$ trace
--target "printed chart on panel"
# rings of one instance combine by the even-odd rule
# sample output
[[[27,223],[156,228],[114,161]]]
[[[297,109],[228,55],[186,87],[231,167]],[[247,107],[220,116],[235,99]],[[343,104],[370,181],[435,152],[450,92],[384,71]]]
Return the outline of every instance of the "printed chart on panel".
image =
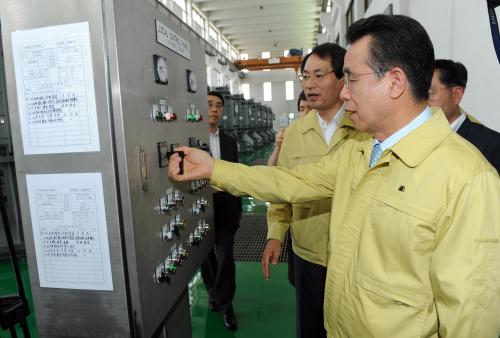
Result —
[[[108,240],[104,206],[101,173],[85,173],[83,174],[65,174],[27,175],[27,184],[40,282],[40,287],[51,287],[77,289],[112,290],[112,284]]]
[[[12,37],[18,100],[24,152],[26,154],[40,154],[99,151],[97,120],[88,23],[80,23],[13,32]]]

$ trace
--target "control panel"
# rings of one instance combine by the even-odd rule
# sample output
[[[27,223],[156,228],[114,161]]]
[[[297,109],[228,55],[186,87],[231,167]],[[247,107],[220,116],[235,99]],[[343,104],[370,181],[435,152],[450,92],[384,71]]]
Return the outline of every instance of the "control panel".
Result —
[[[12,119],[12,134],[17,172],[23,230],[26,238],[26,249],[39,336],[44,337],[165,337],[191,337],[187,285],[214,246],[212,192],[206,180],[191,181],[181,188],[168,181],[168,160],[179,146],[187,145],[209,151],[208,143],[205,42],[160,2],[152,0],[86,1],[54,0],[43,4],[37,0],[1,0],[0,19],[5,60],[9,109]],[[35,213],[38,207],[29,193],[33,177],[38,178],[36,190],[47,194],[63,184],[62,177],[70,177],[64,199],[80,193],[73,204],[60,202],[48,195],[42,203],[53,224],[59,215],[69,215],[67,209],[72,208],[72,216],[60,219],[73,222],[87,233],[100,226],[95,235],[84,235],[99,244],[79,243],[68,264],[58,255],[52,256],[48,265],[46,248],[40,240],[38,226],[45,226],[49,217]],[[32,121],[24,118],[27,94],[39,97],[48,91],[55,97],[70,95],[72,101],[65,105],[46,105],[39,114],[58,114],[59,119],[37,124],[37,135],[51,135],[55,131],[78,137],[62,145],[54,143],[50,137],[38,138],[30,153],[25,150],[28,140],[22,135]],[[54,176],[54,186],[44,186],[43,174]],[[96,177],[95,187],[77,178]],[[71,273],[76,265],[81,273]],[[60,252],[68,249],[61,243]],[[48,279],[48,270],[55,272]],[[24,96],[17,88],[24,88]]]

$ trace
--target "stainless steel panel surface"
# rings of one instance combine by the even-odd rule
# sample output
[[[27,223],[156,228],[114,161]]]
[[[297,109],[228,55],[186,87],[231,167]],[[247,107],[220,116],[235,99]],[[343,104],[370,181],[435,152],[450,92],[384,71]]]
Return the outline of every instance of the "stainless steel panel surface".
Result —
[[[213,224],[213,212],[211,207],[197,215],[192,215],[191,206],[202,197],[212,205],[210,189],[194,194],[184,193],[184,205],[170,215],[161,215],[154,208],[172,185],[167,180],[167,169],[158,167],[157,142],[187,144],[191,136],[208,143],[205,57],[203,42],[165,8],[150,0],[28,0],[20,2],[16,0],[3,0],[0,4],[0,20],[5,56],[7,88],[22,217],[36,315],[40,337],[150,337],[161,328],[166,319],[183,317],[189,322],[189,312],[179,314],[174,306],[191,278],[213,245],[213,234],[211,230],[200,245],[188,248],[190,255],[170,278],[170,283],[157,284],[153,277],[155,267],[167,257],[173,244],[183,244],[184,248],[199,219],[204,218],[209,224]],[[20,30],[89,21],[100,146],[100,152],[24,156],[23,150],[11,45],[11,32]],[[82,172],[102,172],[106,215],[114,291],[99,291],[41,288],[39,285],[25,175],[30,174],[57,173],[78,173]],[[155,19],[160,21],[191,45],[191,61],[156,42]],[[163,241],[160,235],[161,227],[177,214],[186,221],[186,227],[170,241]],[[156,122],[151,119],[152,106],[158,103],[164,99],[178,117],[177,122]],[[154,83],[153,54],[164,56],[168,62],[169,81],[167,86]],[[140,145],[145,151],[148,171],[149,189],[142,191],[140,161],[137,150]],[[197,77],[198,87],[196,93],[187,93],[186,69],[193,70]],[[195,105],[205,119],[200,122],[186,122],[184,116],[191,105]]]

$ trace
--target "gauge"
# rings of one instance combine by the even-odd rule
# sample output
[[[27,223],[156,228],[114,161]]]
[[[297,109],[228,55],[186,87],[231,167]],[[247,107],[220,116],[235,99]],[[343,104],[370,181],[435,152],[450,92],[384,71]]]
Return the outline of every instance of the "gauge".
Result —
[[[194,72],[188,69],[186,72],[187,76],[187,91],[192,93],[196,93],[197,87],[197,81],[196,76]]]
[[[168,71],[167,62],[166,58],[158,55],[154,55],[153,57],[154,61],[154,65],[155,81],[157,83],[165,85],[168,84]]]

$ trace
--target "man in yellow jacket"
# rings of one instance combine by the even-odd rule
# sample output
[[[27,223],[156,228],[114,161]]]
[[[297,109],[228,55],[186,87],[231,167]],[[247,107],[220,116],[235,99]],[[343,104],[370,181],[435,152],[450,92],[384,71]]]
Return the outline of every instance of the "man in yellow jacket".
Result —
[[[267,217],[268,225],[267,244],[262,256],[263,271],[267,281],[270,275],[269,260],[276,264],[281,254],[281,247],[287,231],[290,227],[292,242],[292,252],[289,258],[293,272],[292,279],[295,287],[296,303],[296,338],[326,338],[323,309],[328,249],[328,237],[330,217],[331,198],[323,200],[299,204],[271,204],[268,209]],[[343,85],[343,69],[345,49],[333,43],[325,43],[315,47],[302,61],[299,78],[308,101],[308,106],[315,109],[286,128],[277,166],[291,169],[300,164],[316,162],[326,155],[331,154],[349,138],[367,136],[356,131],[349,119],[344,118],[345,112],[340,95]]]
[[[236,194],[250,194],[260,199],[278,202],[302,203],[332,197],[332,216],[330,224],[330,247],[325,295],[325,324],[329,337],[480,337],[497,338],[500,332],[500,180],[497,172],[471,144],[452,131],[442,112],[432,113],[426,104],[433,71],[434,54],[432,44],[423,27],[413,19],[403,16],[376,15],[356,22],[349,28],[347,38],[351,44],[344,61],[345,85],[341,94],[356,130],[369,132],[374,138],[368,141],[348,140],[338,151],[316,163],[289,170],[278,167],[250,167],[213,160],[204,152],[184,147],[184,175],[179,175],[180,156],[171,157],[168,175],[174,180],[180,181],[210,177],[212,186]]]

